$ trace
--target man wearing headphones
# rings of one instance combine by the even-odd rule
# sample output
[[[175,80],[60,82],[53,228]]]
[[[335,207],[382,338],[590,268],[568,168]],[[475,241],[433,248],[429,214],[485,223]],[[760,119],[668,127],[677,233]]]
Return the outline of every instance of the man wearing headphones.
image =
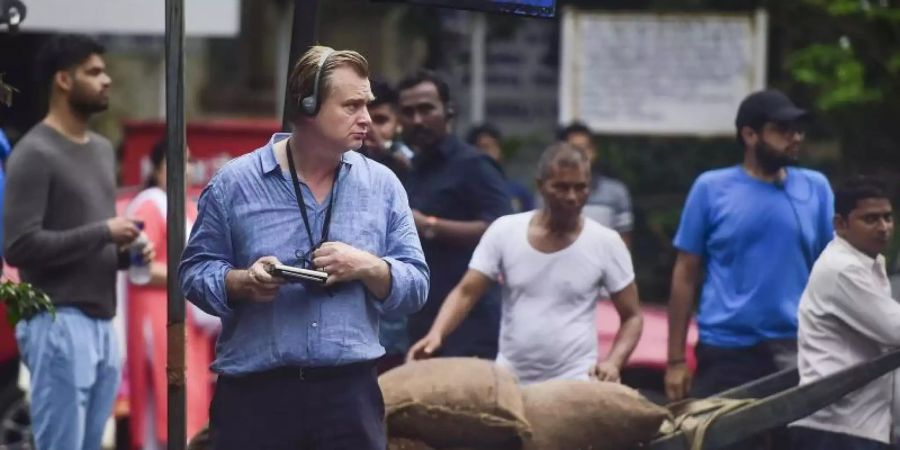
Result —
[[[736,119],[737,139],[744,151],[743,164],[703,173],[695,182],[688,196],[673,245],[679,250],[672,277],[669,319],[670,324],[666,391],[670,399],[677,400],[687,396],[704,397],[796,365],[797,313],[799,300],[815,260],[832,238],[833,195],[825,175],[811,170],[789,167],[797,163],[808,113],[796,107],[788,97],[775,89],[752,93],[740,103]],[[700,341],[696,348],[698,367],[693,387],[685,359],[686,332],[698,287],[700,291],[698,319]]]
[[[412,314],[424,304],[428,289],[428,271],[402,184],[389,169],[351,150],[359,149],[372,123],[366,107],[371,98],[367,61],[357,52],[317,46],[304,53],[291,71],[289,91],[297,107],[292,134],[275,134],[266,145],[227,164],[210,182],[200,197],[198,216],[178,273],[185,296],[202,309],[222,319],[223,327],[212,368],[219,376],[211,410],[210,437],[215,449],[300,448],[309,449],[384,449],[383,404],[373,362],[385,352],[378,339],[379,316]]]
[[[400,115],[404,140],[415,152],[412,170],[408,173],[405,183],[427,261],[432,273],[431,287],[425,309],[409,317],[408,327],[410,342],[416,342],[427,334],[444,300],[466,272],[476,246],[492,221],[498,217],[511,213],[511,201],[505,187],[505,179],[495,161],[450,133],[453,113],[448,84],[433,72],[421,70],[402,81],[398,86]],[[496,358],[499,335],[500,309],[499,288],[493,287],[475,306],[463,323],[444,340],[439,356],[471,356],[489,359]]]

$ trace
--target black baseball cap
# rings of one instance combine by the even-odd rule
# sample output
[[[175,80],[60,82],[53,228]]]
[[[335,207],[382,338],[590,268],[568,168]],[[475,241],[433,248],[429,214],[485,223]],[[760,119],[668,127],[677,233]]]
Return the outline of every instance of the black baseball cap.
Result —
[[[799,108],[781,91],[772,89],[752,93],[743,100],[739,106],[735,122],[738,131],[745,126],[757,128],[767,122],[792,122],[809,118],[810,112]]]

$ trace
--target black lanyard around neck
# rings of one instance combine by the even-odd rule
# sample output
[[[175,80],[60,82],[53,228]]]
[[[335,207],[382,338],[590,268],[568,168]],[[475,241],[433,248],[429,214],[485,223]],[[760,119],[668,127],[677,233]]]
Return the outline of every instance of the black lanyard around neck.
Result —
[[[291,148],[290,139],[288,139],[286,151],[290,172],[297,201],[308,237],[311,246],[310,250],[313,250],[317,245],[314,240],[308,216],[307,209],[302,194],[299,181],[296,170]],[[335,199],[337,192],[338,179],[343,160],[336,167],[332,184],[328,207],[326,211],[322,232],[322,237],[320,243],[326,242],[328,239],[333,208]]]

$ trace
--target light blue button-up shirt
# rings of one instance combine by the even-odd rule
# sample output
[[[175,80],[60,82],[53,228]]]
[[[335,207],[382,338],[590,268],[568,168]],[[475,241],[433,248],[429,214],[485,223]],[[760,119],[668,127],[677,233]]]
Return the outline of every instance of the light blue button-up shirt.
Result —
[[[225,276],[230,269],[246,269],[261,257],[271,255],[288,265],[302,266],[300,259],[311,247],[298,206],[290,175],[278,165],[272,145],[290,135],[276,133],[266,146],[230,162],[215,175],[199,198],[199,212],[179,269],[179,278],[185,297],[205,311],[221,318],[223,327],[217,345],[213,371],[228,375],[239,375],[284,366],[312,367],[341,365],[378,358],[385,353],[378,339],[379,316],[384,315],[405,315],[419,310],[426,301],[429,285],[429,274],[405,191],[395,175],[385,167],[353,151],[346,152],[337,183],[329,240],[343,242],[381,257],[389,263],[392,280],[389,296],[380,302],[359,281],[338,284],[330,288],[331,296],[320,287],[297,283],[283,285],[273,302],[233,302],[226,297]],[[320,240],[329,198],[318,204],[307,185],[301,182],[301,190],[316,244]]]

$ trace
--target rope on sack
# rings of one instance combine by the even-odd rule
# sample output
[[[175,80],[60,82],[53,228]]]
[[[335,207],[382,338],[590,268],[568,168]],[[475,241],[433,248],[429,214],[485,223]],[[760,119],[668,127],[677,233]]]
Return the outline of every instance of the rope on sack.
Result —
[[[665,421],[660,428],[660,434],[669,435],[682,432],[689,443],[691,450],[702,450],[706,431],[718,418],[756,402],[756,399],[730,399],[714,397],[698,400],[690,400],[674,404],[667,407],[676,415],[674,419]]]

